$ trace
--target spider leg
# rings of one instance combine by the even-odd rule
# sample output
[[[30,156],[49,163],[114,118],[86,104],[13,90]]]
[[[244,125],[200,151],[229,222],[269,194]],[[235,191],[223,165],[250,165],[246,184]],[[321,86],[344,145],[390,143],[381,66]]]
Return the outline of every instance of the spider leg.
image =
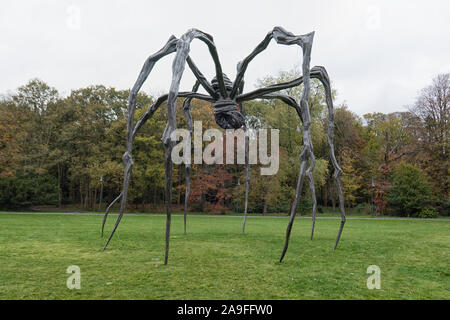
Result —
[[[310,132],[310,126],[311,122],[308,101],[310,90],[310,60],[312,44],[314,33],[312,33],[305,39],[301,38],[298,40],[294,36],[289,34],[280,36],[282,43],[289,44],[293,41],[301,41],[297,43],[302,47],[303,53],[302,71],[303,73],[303,87],[302,96],[300,102],[301,117],[303,121],[303,141],[304,147],[302,151],[304,150],[309,153],[309,157],[313,154],[311,137]],[[295,201],[295,205],[292,206],[291,216],[289,224],[287,228],[285,244],[282,254],[280,258],[280,262],[282,261],[287,249],[288,244],[293,221],[295,216],[298,202]],[[301,157],[301,168],[299,180],[297,187],[297,193],[294,199],[298,199],[302,187],[306,163],[308,155]],[[279,42],[278,38],[276,42]]]
[[[304,132],[304,150],[309,150],[309,154],[313,154],[310,136],[308,99],[310,87],[310,57],[314,32],[305,35],[297,36],[280,27],[275,27],[272,31],[268,33],[261,43],[255,48],[251,54],[238,64],[238,71],[230,96],[231,98],[235,98],[238,103],[244,101],[253,99],[265,94],[269,94],[284,89],[283,86],[290,87],[283,83],[278,85],[270,86],[270,89],[262,88],[246,94],[241,93],[237,95],[240,86],[249,63],[254,57],[267,48],[272,38],[279,44],[289,45],[296,44],[302,48],[303,54],[303,61],[302,66],[303,76],[301,80],[304,84],[302,96],[300,103],[301,112],[297,111],[302,119],[308,121],[307,129]],[[281,262],[287,249],[288,242],[297,205],[298,192],[301,191],[305,170],[306,162],[308,156],[302,156],[301,165],[301,170],[297,186],[297,192],[293,207],[291,211],[291,217],[286,234],[286,241],[280,261]],[[312,170],[314,167],[314,159],[312,156],[312,165],[308,170],[308,175],[314,203],[316,203],[315,198],[314,182],[312,176]],[[313,207],[313,221],[315,221],[315,204]],[[289,86],[292,87],[301,83],[298,81]]]
[[[302,119],[304,119],[303,128],[303,148],[300,157],[300,171],[298,180],[297,184],[295,197],[291,209],[290,218],[286,232],[285,244],[280,258],[280,262],[282,262],[288,247],[291,231],[298,205],[298,201],[301,195],[304,179],[306,174],[310,179],[310,186],[312,189],[315,198],[314,183],[312,176],[312,171],[314,167],[314,158],[310,136],[310,124],[309,109],[302,107]],[[311,165],[307,171],[306,166],[309,158],[311,158]],[[313,206],[313,214],[314,212],[315,206]]]
[[[308,159],[309,154],[307,150],[308,147],[304,147],[300,156],[300,171],[297,183],[295,196],[291,207],[290,218],[286,231],[286,237],[284,247],[279,261],[282,262],[287,250],[292,227],[296,213],[297,208],[299,199],[301,195],[304,180],[306,171],[306,167]]]
[[[184,209],[184,234],[186,234],[187,224],[187,210],[190,191],[191,163],[185,163],[186,186],[185,198]],[[191,111],[191,107],[190,105],[192,98],[186,98],[183,102],[183,110],[185,114],[190,137],[192,136],[193,128]],[[197,80],[192,89],[192,92],[196,92],[198,89],[200,84]]]
[[[122,197],[122,191],[109,205],[106,209],[103,219],[102,224],[101,233],[101,237],[103,237],[104,233],[104,228],[109,211],[114,204]]]
[[[278,26],[273,28],[273,30],[269,32],[263,40],[251,53],[251,54],[238,64],[238,72],[236,76],[230,96],[232,98],[236,97],[238,93],[240,85],[245,73],[249,63],[261,52],[266,49],[272,39],[273,39],[279,44],[287,45],[291,45],[296,44],[302,47],[303,51],[304,59],[306,55],[309,65],[309,58],[313,39],[314,35],[314,32],[304,35],[295,35]]]
[[[249,150],[249,142],[250,144],[249,137],[247,130],[248,130],[247,123],[243,127],[245,140],[245,166],[246,166],[245,171],[245,191],[244,210],[244,214],[242,230],[243,234],[245,233],[245,229],[246,221],[248,210],[248,202],[250,182],[250,177],[251,179],[250,173]],[[239,87],[239,93],[242,93],[244,88],[244,81],[242,80]],[[245,116],[243,105],[239,103],[240,110]],[[237,64],[238,73],[241,67],[241,63]]]
[[[310,146],[308,150],[311,162],[309,167],[306,171],[306,175],[308,176],[310,189],[311,193],[311,197],[313,202],[312,217],[312,226],[311,239],[313,238],[315,222],[317,205],[314,180],[312,175],[315,165],[315,159],[312,142],[311,142]],[[294,98],[288,95],[277,93],[279,94],[269,94],[263,95],[257,98],[268,99],[278,99],[282,101],[288,105],[294,108],[299,116],[301,121],[303,122],[302,114],[300,107],[297,103]]]
[[[332,164],[334,168],[334,174],[333,174],[335,181],[339,199],[339,206],[341,217],[341,221],[337,237],[335,242],[334,249],[336,249],[338,244],[346,221],[344,199],[342,188],[341,176],[343,172],[338,163],[335,155],[334,140],[334,111],[330,81],[329,77],[326,70],[323,66],[316,66],[311,69],[311,78],[316,78],[320,80],[325,90],[325,95],[328,112],[328,142],[330,150],[330,156]],[[294,83],[302,82],[302,77],[282,85],[283,88],[292,87]],[[273,87],[267,87],[262,89],[265,91],[269,91],[273,90]],[[313,221],[313,228],[311,238],[312,238],[314,230],[314,219]]]
[[[215,101],[214,97],[207,96],[200,94],[190,92],[182,94],[178,92],[181,78],[188,58],[189,48],[191,42],[195,37],[206,43],[216,66],[217,77],[220,91],[226,95],[226,89],[224,84],[222,72],[217,53],[212,37],[207,34],[195,29],[190,29],[178,40],[172,35],[164,47],[146,60],[137,80],[130,93],[128,105],[127,139],[126,150],[122,158],[125,166],[123,188],[121,195],[121,201],[120,212],[112,231],[103,249],[107,247],[121,220],[126,206],[127,193],[133,164],[132,155],[132,142],[139,128],[153,113],[157,106],[148,110],[138,122],[134,129],[134,114],[136,103],[137,94],[150,73],[156,62],[162,57],[176,51],[176,55],[172,65],[172,81],[169,94],[158,99],[161,104],[166,98],[168,101],[168,121],[162,138],[165,151],[165,166],[166,188],[165,187],[167,216],[166,225],[166,240],[165,263],[167,265],[168,257],[171,217],[171,203],[172,167],[171,154],[174,144],[171,138],[171,134],[176,128],[176,117],[175,117],[177,97],[193,97],[209,101]],[[197,69],[192,67],[193,63],[190,66],[198,80],[207,88],[209,84]]]
[[[190,29],[178,40],[176,47],[176,55],[172,65],[172,80],[169,92],[167,105],[168,109],[168,121],[162,139],[165,151],[165,173],[166,185],[165,189],[166,215],[166,243],[164,264],[167,265],[168,260],[170,236],[171,216],[172,188],[172,164],[171,153],[175,142],[171,138],[172,133],[176,130],[176,100],[178,96],[178,92],[181,79],[188,56],[190,44],[194,38],[198,38],[207,44],[216,66],[217,74],[220,70],[220,80],[218,75],[218,81],[220,90],[224,89],[226,94],[225,87],[223,81],[222,73],[215,46],[212,40],[212,37],[196,29]]]
[[[141,127],[146,121],[152,117],[155,112],[160,106],[160,105],[168,99],[168,93],[159,97],[153,104],[149,106],[145,113],[139,118],[132,132],[132,143],[137,133]],[[180,97],[195,98],[207,101],[214,101],[211,97],[196,93],[197,92],[181,92],[177,95]],[[106,210],[104,216],[102,223],[102,238],[103,236],[105,223],[108,215],[112,207],[123,195],[123,190],[109,205]]]
[[[236,97],[236,102],[242,102],[254,99],[260,98],[261,96],[270,95],[273,93],[300,85],[303,83],[303,76],[300,77],[288,82],[275,84],[260,88],[244,94],[241,94]],[[322,79],[323,73],[322,69],[325,69],[321,66],[316,66],[311,69],[310,74],[310,78]],[[284,101],[282,97],[280,99]]]
[[[200,71],[189,56],[188,56],[186,60],[189,66],[197,80],[208,93],[211,97],[218,98],[216,93],[211,85],[206,78]]]
[[[312,142],[310,141],[308,148],[303,148],[307,153],[307,157],[311,160],[311,164],[306,170],[300,166],[299,180],[302,174],[307,176],[309,180],[309,185],[311,192],[311,196],[313,203],[313,208],[312,215],[313,219],[311,235],[311,240],[314,233],[314,227],[316,218],[317,206],[316,193],[314,183],[313,173],[315,164],[315,159]],[[297,103],[294,98],[288,95],[279,93],[275,94],[271,93],[256,97],[263,99],[278,99],[282,101],[296,110],[299,117],[303,123],[303,118],[300,106]],[[301,194],[301,189],[299,189],[297,184],[297,188],[298,196],[296,192],[298,198]],[[297,206],[297,199],[293,206]],[[292,229],[293,219],[290,223]],[[303,185],[303,181],[299,184]],[[287,251],[287,245],[286,248]]]
[[[335,250],[338,244],[346,221],[345,212],[344,199],[341,180],[342,170],[339,165],[336,158],[334,149],[334,110],[330,82],[326,69],[322,66],[314,66],[310,72],[310,77],[318,79],[324,87],[325,91],[326,102],[328,110],[328,140],[330,151],[330,156],[332,164],[334,168],[334,177],[338,194],[339,202],[339,206],[341,217],[341,222],[334,247]],[[239,95],[235,98],[237,102],[241,102],[259,98],[279,98],[288,104],[292,104],[292,101],[287,97],[283,97],[278,94],[272,94],[275,92],[300,85],[303,81],[303,76],[285,83],[277,84],[257,89],[248,93]],[[313,213],[313,228],[311,238],[313,237],[315,219],[314,211]],[[297,111],[300,116],[302,115]]]
[[[123,187],[121,195],[121,199],[120,212],[112,231],[103,249],[104,251],[111,240],[122,218],[126,205],[127,193],[131,174],[131,170],[133,165],[132,154],[133,131],[134,125],[134,116],[137,94],[153,68],[156,62],[161,58],[175,51],[176,49],[177,39],[172,35],[164,47],[154,54],[147,58],[135,84],[130,92],[128,103],[127,139],[126,150],[122,158],[124,165],[124,176]],[[105,221],[108,211],[107,209],[104,219]],[[115,202],[119,198],[116,198]],[[104,226],[104,221],[102,227]]]
[[[190,33],[192,37],[199,39],[207,45],[215,66],[216,76],[218,83],[220,95],[223,97],[227,97],[227,92],[223,76],[222,68],[220,62],[215,44],[214,45],[213,37],[210,35],[197,29],[190,29],[186,34]],[[189,56],[186,61],[191,68],[194,74],[208,93],[213,97],[217,99],[216,94],[213,89],[212,91],[212,87],[209,83],[208,89],[205,85],[207,81],[201,74],[195,66]]]
[[[163,141],[165,153],[164,152],[165,174],[165,194],[166,216],[166,232],[165,239],[166,243],[165,250],[165,255],[164,264],[166,265],[168,261],[169,245],[170,236],[171,218],[172,187],[172,169],[171,152],[173,148],[173,143],[170,138],[170,134],[176,129],[168,122],[166,128],[163,135]],[[171,113],[169,110],[169,115]]]
[[[171,154],[174,144],[171,138],[171,134],[176,130],[176,101],[178,94],[179,87],[182,75],[185,67],[186,61],[188,55],[190,42],[193,40],[194,36],[191,32],[188,32],[182,36],[177,44],[177,53],[172,65],[172,81],[169,93],[167,105],[168,111],[168,121],[162,137],[165,153],[164,157],[165,167],[165,188],[166,220],[166,233],[165,238],[166,242],[164,264],[167,265],[168,261],[170,235],[171,221],[172,186],[172,163]]]
[[[141,127],[148,119],[152,117],[155,112],[163,102],[167,100],[167,95],[168,94],[160,96],[152,105],[150,105],[144,114],[138,120],[132,132],[132,143],[137,133]],[[112,201],[106,209],[102,223],[102,228],[101,233],[103,238],[104,231],[104,228],[108,214],[113,205],[122,197],[123,193],[122,191],[117,198]]]
[[[250,174],[249,153],[249,137],[246,131],[248,130],[247,126],[244,126],[245,140],[245,163],[246,167],[245,172],[245,197],[244,210],[244,214],[242,232],[245,233],[245,228],[248,209],[248,198],[249,194],[250,178]]]
[[[316,216],[317,206],[317,201],[315,191],[315,187],[313,175],[313,171],[315,166],[315,157],[313,151],[313,147],[311,143],[309,150],[311,163],[310,161],[310,166],[307,170],[306,173],[307,177],[308,175],[311,194],[312,202],[313,202],[312,215],[312,223],[311,240],[313,239]]]
[[[301,161],[300,168],[300,173],[297,184],[296,193],[291,209],[290,219],[287,227],[285,244],[281,255],[280,262],[282,261],[287,250],[292,227],[295,216],[299,198],[303,185],[306,169],[307,160],[312,152],[311,147],[312,146],[310,132],[310,116],[308,104],[308,100],[310,89],[310,59],[314,32],[303,36],[297,36],[287,31],[280,27],[275,27],[272,32],[268,34],[261,44],[239,65],[239,70],[230,96],[233,98],[236,96],[237,90],[243,77],[248,64],[257,54],[265,49],[273,37],[278,44],[291,45],[296,44],[302,48],[303,54],[302,70],[303,74],[303,87],[302,96],[300,102],[301,117],[303,121],[303,149],[300,157]],[[243,96],[249,96],[248,95],[241,95],[236,97],[236,101],[244,101]],[[280,90],[274,90],[273,92]]]
[[[339,198],[339,205],[341,216],[341,222],[335,244],[333,249],[336,249],[338,244],[346,221],[345,212],[344,201],[344,197],[342,189],[341,176],[343,172],[338,163],[335,155],[334,146],[334,109],[333,105],[331,89],[329,77],[324,67],[320,66],[316,67],[318,71],[318,78],[322,83],[325,89],[326,101],[328,109],[328,139],[330,150],[330,155],[331,159],[334,169],[334,176]]]

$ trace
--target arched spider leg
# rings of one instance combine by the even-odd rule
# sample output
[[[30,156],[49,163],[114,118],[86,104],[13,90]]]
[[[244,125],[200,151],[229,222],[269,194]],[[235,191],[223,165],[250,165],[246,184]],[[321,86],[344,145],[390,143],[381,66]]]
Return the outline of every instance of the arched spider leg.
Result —
[[[290,220],[286,232],[286,238],[284,248],[279,262],[281,262],[286,252],[293,223],[298,203],[298,195],[302,188],[306,168],[306,164],[310,147],[310,117],[309,113],[308,100],[310,89],[310,60],[312,44],[314,36],[314,32],[304,35],[297,36],[280,27],[275,27],[257,47],[254,51],[239,64],[239,71],[236,77],[230,97],[242,101],[250,95],[237,95],[239,86],[244,76],[247,66],[254,57],[265,49],[273,37],[278,44],[289,45],[298,45],[302,48],[303,54],[302,70],[304,83],[300,105],[302,116],[304,123],[303,135],[304,145],[301,156],[301,173],[298,180],[296,195],[291,209]],[[258,97],[255,94],[253,98]]]
[[[127,193],[133,164],[132,155],[133,129],[134,129],[134,113],[135,111],[137,94],[153,68],[156,62],[161,58],[171,53],[176,51],[176,45],[178,41],[174,36],[171,36],[165,46],[156,53],[147,58],[135,84],[130,92],[128,103],[127,139],[126,150],[122,158],[124,165],[124,178],[121,196],[117,197],[113,202],[117,201],[120,197],[121,199],[120,212],[112,231],[103,249],[104,250],[107,246],[112,238],[122,218],[126,205]],[[103,228],[110,205],[106,211],[102,227]]]
[[[303,60],[309,65],[311,47],[314,35],[314,32],[304,35],[295,35],[281,27],[277,26],[273,30],[269,32],[260,44],[253,50],[251,54],[238,64],[238,72],[236,76],[230,96],[232,98],[236,97],[239,93],[239,89],[241,82],[243,79],[249,63],[260,53],[266,49],[272,39],[274,39],[278,44],[289,45],[299,45],[303,50],[303,54],[304,58],[307,57],[307,61]]]
[[[185,196],[184,211],[184,234],[186,234],[187,224],[187,210],[190,191],[191,166],[190,162],[185,164],[186,186]],[[185,114],[186,119],[189,133],[189,136],[192,137],[193,129],[192,117],[191,112],[191,105],[190,105],[192,98],[186,98],[183,102],[183,110]],[[197,80],[192,89],[192,92],[197,92],[198,88],[199,88],[200,82]]]
[[[303,76],[290,81],[283,83],[279,83],[267,86],[268,87],[262,87],[246,93],[238,95],[236,98],[236,101],[239,102],[249,101],[250,100],[259,98],[264,95],[275,93],[280,91],[301,85],[303,82]],[[322,72],[321,70],[322,66],[316,66],[311,69],[310,74],[310,78],[316,78],[320,80]]]
[[[164,264],[167,264],[168,260],[170,235],[171,215],[172,189],[172,163],[171,154],[174,144],[171,137],[172,133],[176,130],[176,100],[178,95],[178,91],[181,79],[188,56],[190,44],[194,38],[198,38],[207,44],[216,66],[217,78],[220,92],[224,98],[227,94],[226,89],[224,84],[222,71],[215,46],[212,40],[212,37],[196,29],[191,29],[183,35],[177,43],[177,50],[175,58],[172,65],[172,81],[167,102],[168,108],[168,121],[162,139],[165,151],[165,176],[166,186],[165,191],[166,213],[167,217],[166,222],[166,244]]]
[[[207,91],[210,96],[216,99],[217,99],[217,95],[212,86],[206,78],[199,70],[190,57],[188,56],[186,60],[195,77],[197,78],[197,82],[202,85],[203,88]]]
[[[235,98],[238,94],[237,101],[241,97],[241,101],[254,99],[258,97],[259,93],[253,96],[245,95],[239,90],[243,82],[244,75],[249,63],[261,52],[266,49],[272,39],[274,39],[278,44],[289,45],[297,44],[303,49],[303,68],[304,74],[307,78],[307,85],[304,89],[301,104],[307,106],[307,101],[309,94],[309,65],[311,48],[314,35],[314,32],[304,35],[297,36],[287,31],[281,27],[276,27],[271,31],[270,31],[259,45],[253,50],[251,54],[238,64],[237,68],[238,70],[233,86],[230,97]],[[246,182],[248,181],[246,187],[247,195],[248,193],[249,175],[247,174]],[[243,232],[245,229],[245,225],[246,211],[244,215]],[[273,92],[278,90],[274,90]],[[247,199],[246,204],[247,206]]]
[[[331,89],[330,80],[325,68],[322,66],[316,66],[311,69],[310,77],[320,80],[325,90],[326,103],[328,110],[328,142],[330,150],[330,156],[332,164],[334,168],[334,177],[338,193],[339,201],[339,205],[341,217],[341,221],[337,237],[335,242],[334,249],[336,249],[338,244],[346,221],[345,212],[344,199],[341,179],[342,171],[336,159],[334,147],[334,109]],[[303,81],[303,76],[290,82],[267,87],[256,90],[252,93],[249,93],[249,96],[255,95],[257,91],[261,92],[271,92],[280,90],[295,86],[299,84]],[[314,232],[315,215],[313,211],[313,226],[311,236],[311,240]]]
[[[211,36],[196,29],[191,29],[178,40],[172,35],[165,47],[147,59],[135,84],[130,93],[128,111],[127,134],[127,144],[123,159],[125,167],[123,188],[121,196],[121,203],[120,212],[113,229],[104,247],[105,250],[123,216],[126,204],[126,199],[133,162],[132,159],[132,150],[134,114],[137,94],[145,80],[146,80],[154,65],[161,57],[173,52],[177,52],[172,65],[172,81],[169,93],[167,97],[168,103],[168,122],[165,130],[163,134],[163,143],[165,150],[166,188],[165,192],[166,196],[166,210],[167,214],[166,227],[166,241],[165,264],[167,264],[168,256],[171,216],[171,197],[172,171],[171,152],[174,144],[171,140],[171,134],[176,128],[176,121],[175,114],[177,97],[181,96],[178,91],[180,82],[188,56],[190,42],[196,37],[207,44],[215,64],[220,91],[226,95],[226,91],[223,79],[221,68],[216,49]],[[200,76],[202,74],[197,69],[193,72],[203,86],[207,83],[205,78]],[[212,97],[207,96],[207,101],[215,101]],[[205,95],[193,94],[200,97]]]
[[[324,86],[328,111],[328,140],[330,151],[330,156],[332,164],[334,168],[334,177],[338,193],[339,201],[339,205],[341,216],[341,222],[335,244],[334,249],[336,249],[341,236],[346,219],[345,214],[344,198],[342,190],[342,185],[341,180],[342,170],[339,165],[335,156],[334,145],[334,110],[330,82],[326,69],[322,66],[314,66],[310,72],[310,77],[318,79],[322,84]],[[271,94],[279,91],[297,86],[303,83],[303,76],[285,83],[276,84],[261,88],[255,90],[244,94],[238,95],[235,100],[239,102],[255,99],[265,95]]]

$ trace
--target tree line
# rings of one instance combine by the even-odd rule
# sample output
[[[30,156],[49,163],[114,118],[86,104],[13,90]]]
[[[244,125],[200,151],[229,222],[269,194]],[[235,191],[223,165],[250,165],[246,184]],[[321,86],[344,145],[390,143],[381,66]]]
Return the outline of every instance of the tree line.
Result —
[[[13,92],[0,98],[0,209],[14,209],[45,205],[64,207],[76,207],[86,210],[98,210],[100,202],[104,204],[111,202],[121,191],[123,167],[121,158],[125,148],[128,91],[97,85],[70,91],[68,96],[62,97],[56,89],[39,79],[33,79]],[[385,114],[380,112],[368,113],[361,117],[351,111],[345,104],[335,107],[335,146],[336,156],[344,173],[342,177],[346,208],[366,213],[432,217],[439,213],[447,216],[450,205],[449,194],[449,90],[450,74],[440,74],[435,77],[430,85],[422,89],[408,111]],[[299,168],[299,157],[302,146],[302,124],[295,111],[280,101],[258,100],[244,103],[243,108],[251,128],[275,128],[280,130],[280,170],[274,176],[260,176],[258,165],[252,165],[249,199],[249,212],[266,214],[272,212],[288,212],[294,195]],[[164,170],[161,138],[167,120],[165,104],[161,106],[136,137],[133,154],[135,164],[129,194],[129,210],[158,211],[163,209],[164,197]],[[244,212],[245,165],[193,165],[190,201],[190,210],[224,213],[228,211]],[[313,81],[309,103],[311,111],[311,129],[316,163],[314,174],[319,212],[338,205],[327,141],[327,112],[324,93],[320,83]],[[195,99],[192,103],[192,119],[202,121],[204,128],[216,128],[212,107],[207,103]],[[185,173],[183,165],[174,167],[173,206],[182,210],[185,193]],[[299,76],[296,69],[259,80],[257,85],[262,86],[287,81]],[[136,121],[156,98],[141,92],[137,99]],[[311,211],[312,206],[308,188],[304,192],[299,208],[300,213]],[[178,127],[187,128],[187,123],[182,112],[177,112]],[[289,95],[300,98],[301,87],[286,90]],[[179,111],[183,100],[178,100]]]

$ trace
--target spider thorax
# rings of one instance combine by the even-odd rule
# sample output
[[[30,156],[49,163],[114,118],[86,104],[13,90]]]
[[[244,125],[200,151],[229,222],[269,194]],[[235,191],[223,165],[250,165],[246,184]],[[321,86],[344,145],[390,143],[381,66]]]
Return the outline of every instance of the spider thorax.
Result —
[[[215,120],[220,127],[224,129],[238,129],[242,127],[245,123],[245,119],[239,109],[238,103],[234,100],[229,98],[225,98],[221,97],[219,86],[218,82],[216,77],[214,77],[211,82],[213,88],[219,98],[218,100],[213,103]],[[228,97],[232,89],[233,84],[225,74],[223,74],[224,82]]]

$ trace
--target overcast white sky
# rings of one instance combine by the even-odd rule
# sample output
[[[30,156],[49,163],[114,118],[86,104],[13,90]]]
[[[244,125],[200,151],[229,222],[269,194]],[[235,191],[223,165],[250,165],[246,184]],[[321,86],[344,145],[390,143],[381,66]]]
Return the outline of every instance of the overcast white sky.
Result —
[[[160,49],[172,34],[179,37],[188,29],[194,27],[213,35],[224,71],[233,80],[237,62],[249,54],[272,28],[279,25],[296,34],[303,34],[316,30],[313,47],[311,66],[322,65],[326,67],[331,78],[333,87],[338,91],[337,103],[347,102],[351,110],[360,115],[373,111],[388,112],[404,110],[405,105],[413,103],[420,89],[428,85],[436,74],[450,72],[450,1],[298,1],[245,1],[241,0],[209,1],[186,0],[144,1],[123,0],[87,1],[2,0],[0,7],[0,94],[12,91],[35,76],[55,87],[64,95],[75,89],[93,84],[102,84],[122,89],[129,88],[133,85],[147,56]],[[288,70],[301,63],[301,48],[282,46],[271,43],[267,50],[254,59],[246,73],[246,90],[253,89],[256,80],[270,74],[276,75],[280,70]],[[156,94],[168,91],[171,79],[171,55],[158,63],[143,88],[147,93]],[[198,40],[191,44],[191,56],[208,79],[214,77],[214,66],[205,45]],[[191,72],[187,68],[182,83],[182,90],[190,90],[194,81]]]

